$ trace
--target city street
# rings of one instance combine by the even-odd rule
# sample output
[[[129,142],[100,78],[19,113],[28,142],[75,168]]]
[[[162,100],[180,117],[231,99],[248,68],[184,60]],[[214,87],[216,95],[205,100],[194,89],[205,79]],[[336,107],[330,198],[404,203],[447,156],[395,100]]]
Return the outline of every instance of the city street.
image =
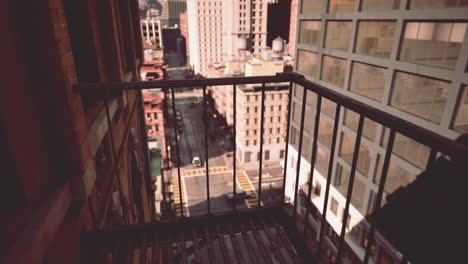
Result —
[[[179,144],[181,165],[180,169],[181,177],[181,191],[179,187],[177,166],[172,168],[172,189],[174,196],[176,215],[180,216],[183,210],[185,215],[202,215],[207,213],[207,197],[206,174],[205,168],[206,164],[205,149],[205,129],[203,119],[202,95],[201,90],[176,92],[176,111],[180,111],[181,121],[177,124],[182,126],[179,135]],[[226,158],[226,140],[222,138],[216,138],[208,137],[208,155],[209,173],[210,207],[212,213],[231,210],[233,201],[228,199],[226,194],[233,191],[232,158]],[[258,186],[258,170],[245,171],[237,166],[236,189],[251,193],[250,197],[238,200],[235,206],[239,209],[253,207],[258,204],[257,190]],[[267,167],[263,169],[262,190],[262,202],[267,203],[273,200],[277,190],[281,190],[283,170],[279,165],[275,167]],[[193,157],[200,157],[203,166],[197,167],[192,164]],[[208,122],[212,126],[215,122]],[[277,200],[281,195],[276,195]],[[182,208],[179,206],[182,200]],[[173,130],[168,133],[174,134]]]

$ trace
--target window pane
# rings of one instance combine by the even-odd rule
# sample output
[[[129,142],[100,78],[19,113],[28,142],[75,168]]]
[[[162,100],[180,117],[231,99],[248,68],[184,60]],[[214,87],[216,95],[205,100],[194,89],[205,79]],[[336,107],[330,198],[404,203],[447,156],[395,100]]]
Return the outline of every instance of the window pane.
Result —
[[[392,21],[360,21],[358,25],[358,32],[356,48],[355,52],[358,53],[372,56],[388,58],[390,55],[393,43],[396,22]]]
[[[329,8],[329,12],[353,12],[354,8],[354,0],[330,0]]]
[[[315,103],[315,99],[316,97],[315,93],[308,90],[307,93],[306,104],[311,105]],[[294,94],[294,96],[300,99],[302,99],[303,93],[303,87],[298,85],[295,85]]]
[[[398,188],[406,186],[412,182],[416,179],[416,175],[410,173],[398,165],[391,161],[390,162],[388,172],[384,189],[387,193],[392,193],[398,189]],[[379,185],[383,167],[383,157],[378,158],[378,163],[376,175],[374,182]]]
[[[303,0],[302,3],[302,14],[306,14],[321,13],[323,10],[323,0]]]
[[[310,105],[315,104],[316,100],[316,94],[313,92],[308,90],[307,93],[306,103]]]
[[[324,56],[323,61],[323,66],[321,79],[327,82],[337,86],[343,88],[344,84],[345,73],[346,65],[346,61],[347,60],[329,56]]]
[[[315,112],[312,112],[306,108],[305,114],[304,127],[307,132],[312,133],[314,125],[315,119]]]
[[[293,121],[300,125],[301,119],[301,104],[293,102],[293,107],[292,111]]]
[[[347,51],[349,46],[351,32],[352,26],[352,21],[328,21],[326,24],[327,27],[326,32],[325,48],[337,49]]]
[[[393,88],[393,94],[391,100],[391,105],[399,109],[413,114],[422,118],[436,123],[440,123],[449,92],[450,83],[448,82],[402,72],[396,72]]]
[[[318,141],[325,145],[329,147],[331,147],[332,138],[333,134],[333,124],[326,121],[322,118],[320,118],[319,125],[318,137]]]
[[[321,109],[321,113],[322,113],[333,118],[335,118],[336,110],[336,103],[323,97],[322,98]]]
[[[364,120],[363,131],[363,136],[371,140],[374,140],[376,132],[377,124],[373,121],[369,119],[365,118]],[[346,110],[345,115],[345,125],[353,130],[357,132],[359,121],[359,115],[356,113],[350,110]]]
[[[468,7],[468,1],[464,0],[457,1],[437,0],[410,0],[410,9],[418,9],[439,8],[445,8],[464,7]]]
[[[350,178],[350,171],[338,163],[335,178],[334,185],[341,194],[346,198],[347,194]],[[365,184],[356,176],[354,180],[353,190],[351,197],[351,204],[356,208],[362,208],[364,201],[364,195],[366,188]]]
[[[342,137],[340,149],[340,156],[347,162],[351,165],[354,153],[355,138],[344,133],[342,133]],[[359,150],[357,165],[357,170],[366,175],[368,174],[371,158],[371,154],[369,150],[365,145],[361,143]]]
[[[303,136],[302,147],[302,151],[301,156],[305,158],[306,160],[310,160],[311,140],[304,132]]]
[[[317,46],[319,45],[320,31],[320,21],[301,21],[300,24],[300,36],[299,43]]]
[[[456,113],[456,117],[454,125],[455,130],[456,130],[462,133],[468,133],[468,85],[463,85],[460,92],[461,96],[460,101],[457,112]]]
[[[400,5],[400,0],[363,0],[361,8],[362,11],[368,11],[387,10],[398,9]]]
[[[420,168],[425,168],[430,154],[430,148],[412,139],[400,134],[396,133],[393,149],[393,153],[406,160],[414,165],[418,166]],[[389,129],[384,128],[383,140],[382,141],[382,146],[387,147],[389,134]]]
[[[366,64],[355,62],[352,63],[351,79],[350,90],[355,92],[366,97],[382,102],[386,77],[386,69],[384,68],[373,66]]]
[[[460,52],[467,26],[467,23],[446,23],[413,22],[409,23],[406,23],[405,32],[399,60],[422,64],[441,67],[445,68],[454,69],[458,57]]]
[[[328,173],[329,157],[329,153],[319,146],[317,146],[317,154],[315,168],[321,175],[326,177],[327,173]]]
[[[317,70],[318,55],[315,53],[307,51],[302,50],[298,50],[298,71],[307,75],[315,78]]]

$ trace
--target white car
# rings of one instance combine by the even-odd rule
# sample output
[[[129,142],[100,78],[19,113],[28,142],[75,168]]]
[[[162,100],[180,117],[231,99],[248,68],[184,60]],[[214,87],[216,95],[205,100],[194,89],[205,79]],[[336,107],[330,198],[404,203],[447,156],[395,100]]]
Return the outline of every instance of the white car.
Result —
[[[254,192],[252,191],[236,190],[236,200],[241,200],[249,198],[253,196],[254,196]],[[225,194],[228,200],[233,200],[234,198],[233,192],[229,192]]]
[[[193,165],[197,167],[201,167],[203,165],[200,158],[198,156],[194,156],[196,157],[193,157],[192,162]]]

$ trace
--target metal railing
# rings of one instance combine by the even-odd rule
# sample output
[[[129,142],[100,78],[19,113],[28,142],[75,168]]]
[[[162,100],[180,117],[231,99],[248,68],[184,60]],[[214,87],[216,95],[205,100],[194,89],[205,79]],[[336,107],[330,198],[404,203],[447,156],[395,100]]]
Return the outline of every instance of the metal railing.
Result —
[[[289,83],[288,108],[288,119],[285,143],[284,166],[282,193],[282,200],[284,203],[287,173],[290,127],[293,83],[303,87],[301,115],[299,135],[298,156],[296,167],[296,177],[294,189],[293,218],[295,219],[297,214],[299,177],[300,173],[303,136],[307,95],[309,91],[316,95],[316,114],[314,118],[314,126],[311,157],[310,162],[310,177],[307,188],[307,201],[311,200],[315,164],[317,157],[317,143],[322,100],[324,98],[336,103],[333,133],[331,142],[324,202],[322,212],[317,255],[321,254],[324,241],[324,234],[334,159],[336,149],[340,110],[344,107],[357,113],[359,118],[346,198],[342,221],[337,257],[338,261],[340,261],[344,248],[346,230],[359,152],[365,118],[369,119],[390,129],[390,132],[387,145],[375,204],[380,205],[382,200],[396,133],[406,136],[431,148],[431,152],[427,166],[431,166],[438,152],[456,159],[468,156],[468,147],[398,117],[307,80],[302,75],[295,73],[280,73],[274,76],[223,78],[150,81],[119,83],[84,83],[77,86],[81,90],[136,90],[162,88],[169,88],[172,95],[172,112],[177,112],[174,97],[174,90],[187,87],[201,87],[203,91],[203,108],[205,145],[204,143],[207,198],[207,213],[211,215],[208,153],[207,102],[207,95],[206,90],[208,86],[232,86],[233,92],[233,114],[234,138],[236,138],[236,116],[237,112],[236,87],[241,84],[261,84],[260,154],[259,161],[258,206],[262,208],[262,178],[264,134],[265,89],[265,83]],[[174,113],[173,118],[177,164],[177,174],[179,187],[181,191],[180,155],[176,117]],[[368,263],[372,241],[375,231],[375,227],[372,223],[367,237],[369,241],[365,252],[364,263]],[[236,144],[234,144],[233,155],[233,197],[236,201]],[[305,235],[307,231],[307,222],[310,211],[307,206],[303,225]],[[180,206],[184,217],[182,201],[180,198]],[[374,206],[372,212],[378,211],[378,206]],[[234,202],[232,210],[237,210]]]

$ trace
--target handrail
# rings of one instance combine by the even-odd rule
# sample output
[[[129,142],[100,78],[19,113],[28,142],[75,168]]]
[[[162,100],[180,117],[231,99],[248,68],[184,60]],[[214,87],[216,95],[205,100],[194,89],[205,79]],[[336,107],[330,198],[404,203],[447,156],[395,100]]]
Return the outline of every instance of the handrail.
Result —
[[[174,90],[178,88],[193,87],[199,87],[203,89],[203,124],[205,129],[204,134],[207,199],[207,216],[212,217],[210,205],[210,192],[208,154],[208,126],[206,112],[207,95],[206,90],[207,86],[232,85],[234,95],[239,84],[261,84],[256,91],[261,91],[260,128],[259,177],[257,195],[257,209],[262,209],[262,182],[265,98],[265,92],[268,88],[266,83],[287,83],[289,87],[288,116],[288,122],[287,135],[285,141],[285,159],[283,176],[282,199],[284,203],[287,169],[289,138],[289,130],[291,117],[292,85],[296,84],[303,87],[299,141],[297,156],[301,158],[305,118],[315,119],[313,146],[310,164],[311,171],[307,196],[307,200],[311,198],[313,171],[317,154],[317,141],[320,119],[320,115],[305,115],[307,90],[317,94],[316,112],[320,114],[322,98],[326,98],[336,103],[335,116],[326,183],[324,200],[318,241],[317,256],[319,258],[324,245],[325,226],[328,207],[328,201],[333,170],[334,160],[337,143],[340,109],[344,107],[358,113],[359,119],[347,192],[339,243],[337,250],[337,257],[339,264],[345,250],[345,236],[352,194],[365,118],[372,120],[390,129],[388,142],[383,165],[380,182],[378,183],[377,204],[381,203],[395,138],[397,132],[431,148],[431,152],[428,161],[428,168],[432,165],[438,152],[448,155],[460,162],[468,158],[468,147],[456,141],[445,137],[408,121],[325,87],[305,79],[303,75],[291,72],[292,73],[280,73],[271,76],[239,77],[180,80],[172,80],[133,82],[94,83],[84,83],[74,87],[78,90],[136,90],[162,88],[170,88],[172,101],[172,111],[176,114],[175,97]],[[178,124],[174,113],[172,120],[177,160],[177,169],[178,189],[182,191],[180,167],[180,156],[178,140]],[[295,165],[296,169],[293,203],[294,201],[293,218],[296,219],[298,203],[297,199],[302,159],[298,158]],[[375,233],[375,227],[372,222],[367,237],[370,242],[373,238]],[[181,217],[184,218],[184,201],[181,194],[178,205],[181,211]],[[371,243],[368,242],[363,263],[368,263]],[[306,235],[306,226],[310,208],[306,208],[306,212],[304,220],[304,235]],[[233,164],[234,169],[233,178],[233,183],[237,177],[235,172],[236,162],[234,157]],[[234,96],[233,101],[233,112],[235,117],[237,105]],[[239,213],[234,205],[231,214]],[[236,184],[233,184],[233,196],[236,194]],[[237,149],[236,142],[233,149]],[[234,120],[234,132],[236,127]],[[110,127],[110,116],[108,120]],[[372,213],[378,209],[374,208]]]
[[[394,129],[399,133],[409,137],[432,148],[451,156],[458,156],[462,157],[468,155],[468,147],[446,137],[442,136],[408,121],[383,111],[374,107],[342,94],[312,82],[308,80],[292,76],[292,81],[304,87],[309,90],[322,96],[351,110],[387,127]]]
[[[285,82],[291,82],[298,84],[315,93],[343,106],[376,122],[390,128],[394,129],[399,133],[413,139],[438,151],[453,157],[464,157],[468,156],[468,147],[461,144],[453,140],[433,132],[401,118],[388,113],[352,98],[305,79],[303,75],[293,72],[289,73],[279,73],[269,76],[239,77],[218,78],[179,80],[142,81],[136,82],[120,82],[98,83],[81,83],[75,87],[79,90],[95,90],[100,89],[123,90],[136,90],[158,88],[173,88],[196,87],[223,85],[255,84]]]

